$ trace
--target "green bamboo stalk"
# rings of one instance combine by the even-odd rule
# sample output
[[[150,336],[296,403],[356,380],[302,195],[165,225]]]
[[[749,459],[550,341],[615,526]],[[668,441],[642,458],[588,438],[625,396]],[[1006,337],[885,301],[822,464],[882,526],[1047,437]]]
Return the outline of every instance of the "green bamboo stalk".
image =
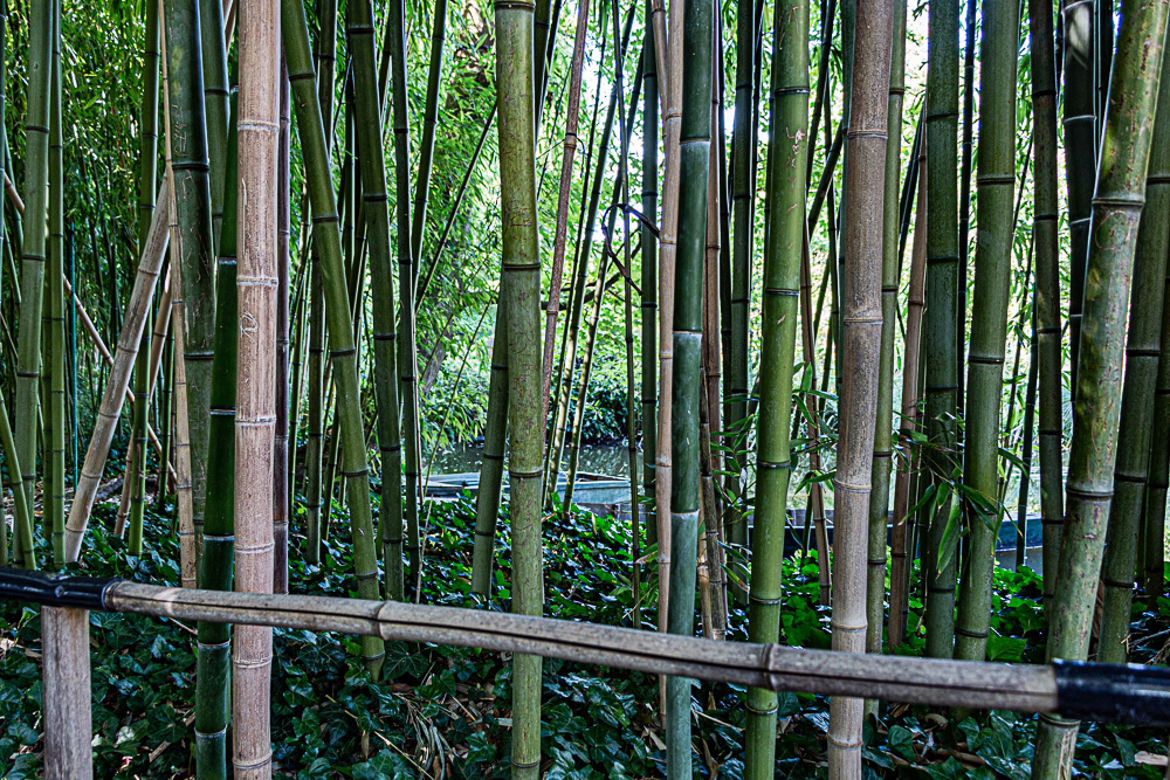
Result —
[[[48,296],[49,390],[47,417],[50,433],[44,446],[48,479],[44,511],[48,518],[46,525],[50,532],[54,563],[59,566],[64,563],[66,397],[65,392],[66,367],[65,358],[64,263],[64,187],[62,141],[61,54],[61,1],[54,0],[50,92],[49,205],[48,221],[49,235],[49,249],[47,285]],[[146,451],[144,445],[141,450],[144,460]],[[144,414],[146,404],[141,405]]]
[[[158,88],[161,34],[159,23],[157,2],[146,2],[145,7],[145,38],[143,84],[143,95],[141,104],[137,192],[138,200],[137,253],[140,257],[145,246],[154,212],[157,183]],[[150,335],[144,331],[134,370],[134,388],[135,406],[132,424],[132,439],[139,454],[136,471],[127,474],[127,480],[132,480],[129,526],[130,530],[129,547],[131,554],[140,554],[145,500],[146,454],[145,446],[148,402],[149,395],[148,376],[151,359]],[[164,493],[161,480],[158,490]],[[165,459],[162,464],[163,473],[166,466]]]
[[[844,223],[844,273],[842,280],[840,357],[842,392],[839,404],[840,423],[834,489],[835,500],[832,611],[832,649],[849,652],[864,652],[866,631],[865,573],[879,369],[880,342],[882,337],[882,244],[892,30],[894,13],[891,0],[859,0],[851,87],[844,192],[848,208]],[[833,696],[830,701],[830,721],[828,737],[829,778],[855,778],[861,775],[863,700]]]
[[[683,67],[681,75],[680,178],[687,185],[679,191],[679,224],[673,327],[673,351],[671,447],[672,482],[668,622],[668,633],[690,636],[693,632],[700,479],[698,449],[702,332],[702,300],[710,142],[713,39],[713,3],[708,0],[689,0],[684,6]],[[667,774],[676,778],[691,776],[691,729],[690,718],[691,680],[669,676],[666,685]]]
[[[513,612],[539,616],[543,610],[541,522],[541,468],[543,437],[541,414],[540,264],[535,175],[535,110],[533,94],[533,5],[531,0],[508,0],[495,5],[500,166],[503,253],[501,287],[507,319],[510,444],[509,473],[513,560]],[[541,657],[517,654],[513,659],[512,746],[511,755],[512,777],[536,779],[540,773],[540,717]]]
[[[957,341],[960,245],[957,229],[956,126],[958,111],[958,49],[954,44],[958,36],[958,0],[936,0],[929,6],[929,67],[926,98],[927,198],[929,203],[927,231],[926,307],[924,316],[926,433],[933,446],[925,463],[936,478],[946,478],[952,473],[959,411]],[[954,540],[957,535],[955,529],[947,533],[951,509],[946,501],[930,520],[923,561],[929,592],[926,606],[927,654],[934,657],[951,657],[953,649],[955,572]]]
[[[354,549],[354,563],[359,595],[363,598],[377,598],[380,590],[377,580],[377,554],[375,550],[370,502],[368,468],[363,436],[357,361],[349,315],[350,309],[342,258],[336,206],[320,105],[314,90],[314,73],[303,9],[297,0],[282,0],[281,19],[284,46],[302,150],[305,160],[314,225],[313,240],[319,251],[324,292],[328,300],[326,311],[334,378],[337,394],[337,420],[344,452],[340,462],[342,474],[351,487],[347,494]],[[379,674],[384,654],[384,643],[376,637],[362,639],[362,654],[366,666],[375,677]]]
[[[14,430],[17,460],[22,469],[21,478],[27,505],[32,505],[36,474],[36,453],[41,363],[41,323],[46,252],[50,102],[52,31],[52,4],[41,2],[30,6],[28,33],[28,53],[26,62],[27,94],[25,125],[25,203],[23,249],[20,280],[20,300],[15,405],[22,413],[17,416]],[[18,536],[14,543],[20,559],[21,541]]]
[[[1094,26],[1093,0],[1062,0],[1061,8],[1063,35],[1062,73],[1064,80],[1062,104],[1065,146],[1068,159],[1084,160],[1084,164],[1065,166],[1070,238],[1069,311],[1070,388],[1078,387],[1080,337],[1092,199],[1096,180],[1096,168],[1087,161],[1097,161],[1097,120],[1094,108]],[[1053,541],[1058,551],[1060,546],[1059,535],[1053,535]]]
[[[409,124],[409,100],[407,79],[404,0],[392,0],[389,5],[386,38],[390,50],[391,82],[393,89],[393,131],[395,158],[396,210],[398,281],[400,304],[397,339],[397,362],[399,391],[402,409],[401,435],[404,442],[407,540],[406,547],[411,587],[417,590],[421,571],[422,552],[418,523],[419,481],[421,475],[417,354],[414,291],[417,275],[417,256],[411,243]]]
[[[770,139],[797,139],[795,143],[770,144],[768,160],[761,352],[770,358],[761,362],[757,435],[757,477],[749,595],[749,642],[772,643],[779,639],[784,544],[790,476],[790,436],[796,327],[807,194],[806,165],[809,101],[808,63],[809,4],[800,0],[775,5],[773,13],[773,48]],[[747,696],[747,730],[745,740],[745,778],[770,778],[774,774],[778,697],[774,691],[750,687]]]
[[[380,528],[388,592],[395,600],[403,597],[401,470],[401,438],[398,424],[399,386],[394,380],[394,308],[390,270],[390,216],[386,193],[385,153],[383,147],[375,66],[373,10],[369,0],[359,0],[348,5],[347,42],[353,60],[354,102],[362,190],[369,247],[374,259],[371,263],[375,376],[379,448],[382,459],[382,512]],[[409,254],[405,254],[408,267],[400,269],[400,284],[411,285]],[[409,227],[404,231],[400,213],[399,236],[409,236]],[[407,241],[398,241],[400,261]],[[403,203],[405,194],[400,187],[397,195],[399,204]]]
[[[199,10],[191,0],[164,0],[165,52],[169,84],[167,100],[171,132],[170,142],[178,233],[173,260],[181,266],[182,288],[182,316],[186,370],[191,462],[192,514],[197,555],[201,555],[209,435],[210,379],[215,312],[214,259],[211,189],[208,170]]]
[[[1165,218],[1170,211],[1170,58],[1164,57],[1145,188],[1145,205],[1136,244],[1126,346],[1125,371],[1118,436],[1113,500],[1110,506],[1102,573],[1104,596],[1098,646],[1098,660],[1107,663],[1125,663],[1127,655],[1127,639],[1131,622],[1134,575],[1138,563],[1141,517],[1148,478],[1150,447],[1154,438],[1153,407],[1160,352],[1164,286],[1167,269],[1167,252],[1170,247],[1170,222]]]
[[[869,509],[867,588],[867,624],[866,653],[881,653],[885,610],[887,546],[886,542],[889,517],[890,482],[893,450],[892,432],[893,422],[894,341],[897,328],[897,299],[901,256],[899,228],[901,213],[899,198],[905,59],[905,1],[894,0],[890,79],[887,103],[888,142],[886,147],[883,219],[881,288],[882,330],[873,456],[872,487]]]
[[[955,657],[964,660],[985,660],[989,632],[995,545],[1002,516],[998,498],[1000,418],[1013,241],[1015,232],[1014,216],[1016,84],[1019,12],[1017,0],[984,0],[981,49],[980,150],[977,165],[978,229],[975,257],[975,283],[970,346],[964,460],[964,482],[981,500],[967,502],[966,512],[969,525],[967,570],[959,602]]]
[[[1039,443],[1043,571],[1056,573],[1063,518],[1062,453],[1062,405],[1063,386],[1060,311],[1059,221],[1057,150],[1057,102],[1052,4],[1044,0],[1029,0],[1031,71],[1034,114],[1033,136],[1034,220],[1036,286],[1034,304],[1038,359]],[[1046,607],[1050,600],[1056,577],[1051,574],[1042,580]]]
[[[1105,135],[1094,202],[1085,299],[1066,497],[1068,516],[1062,545],[1047,648],[1047,657],[1083,660],[1087,655],[1114,477],[1126,319],[1153,127],[1147,120],[1156,108],[1167,18],[1165,4],[1123,6],[1117,56],[1114,60]],[[1070,775],[1078,723],[1045,715],[1041,718],[1032,775],[1043,779]]]
[[[235,521],[233,497],[235,493],[235,436],[237,389],[237,187],[225,190],[225,218],[221,227],[217,268],[216,324],[210,403],[208,481],[200,580],[202,588],[232,591]],[[199,777],[224,778],[228,777],[226,732],[231,708],[230,687],[230,625],[202,621],[198,623],[196,690],[195,757]],[[238,181],[236,142],[237,111],[233,110],[225,149],[229,155],[224,165],[226,181]]]

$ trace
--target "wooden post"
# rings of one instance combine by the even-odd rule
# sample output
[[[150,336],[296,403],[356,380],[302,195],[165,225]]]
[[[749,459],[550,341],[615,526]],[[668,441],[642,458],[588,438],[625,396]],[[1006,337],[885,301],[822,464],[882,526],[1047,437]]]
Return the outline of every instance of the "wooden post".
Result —
[[[42,610],[44,714],[45,726],[45,754],[44,777],[48,780],[87,780],[92,779],[90,677],[89,652],[89,610],[77,608],[44,606]]]

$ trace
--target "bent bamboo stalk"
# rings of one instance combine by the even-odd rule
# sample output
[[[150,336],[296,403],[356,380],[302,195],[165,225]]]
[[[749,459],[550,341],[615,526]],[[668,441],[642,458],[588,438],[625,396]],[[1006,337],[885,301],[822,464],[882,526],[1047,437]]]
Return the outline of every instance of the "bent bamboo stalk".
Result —
[[[169,210],[160,208],[155,212],[145,244],[132,291],[127,303],[114,359],[84,463],[79,477],[65,530],[65,553],[67,561],[76,561],[81,547],[81,539],[88,523],[97,490],[122,408],[122,400],[129,391],[129,380],[164,257],[168,241]],[[169,179],[165,179],[160,187],[158,202],[168,202],[170,198]]]

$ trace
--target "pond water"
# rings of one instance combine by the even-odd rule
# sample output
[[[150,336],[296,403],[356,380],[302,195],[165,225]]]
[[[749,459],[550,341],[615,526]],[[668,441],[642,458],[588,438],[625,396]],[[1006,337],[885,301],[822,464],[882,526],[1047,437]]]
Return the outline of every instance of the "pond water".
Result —
[[[590,444],[582,445],[579,457],[578,471],[602,474],[617,477],[626,477],[629,473],[628,449],[625,442],[613,444]],[[457,445],[435,455],[431,471],[433,475],[454,474],[479,471],[483,460],[483,444],[478,442]],[[637,453],[637,468],[642,469],[642,455],[640,448]],[[562,468],[567,468],[568,459],[567,449]]]

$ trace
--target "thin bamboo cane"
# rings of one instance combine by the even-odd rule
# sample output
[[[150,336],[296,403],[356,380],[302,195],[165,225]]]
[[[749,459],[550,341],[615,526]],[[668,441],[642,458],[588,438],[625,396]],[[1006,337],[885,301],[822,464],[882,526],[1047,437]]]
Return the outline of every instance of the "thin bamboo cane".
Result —
[[[803,264],[795,247],[805,246],[807,183],[800,178],[807,170],[803,157],[807,153],[808,103],[808,3],[778,3],[773,10],[773,48],[770,139],[793,139],[770,146],[768,159],[761,350],[772,357],[761,364],[760,374],[756,493],[749,602],[749,641],[774,643],[779,637],[783,561],[790,473],[790,433],[798,288]],[[772,690],[751,687],[747,694],[748,721],[745,742],[745,777],[764,778],[773,776],[778,698]],[[808,322],[807,309],[801,320]]]
[[[1063,123],[1066,150],[1070,159],[1085,160],[1085,164],[1065,166],[1070,238],[1069,313],[1070,388],[1078,387],[1078,362],[1084,293],[1086,263],[1091,215],[1091,205],[1096,177],[1096,166],[1087,164],[1089,160],[1097,161],[1097,131],[1095,108],[1093,61],[1095,17],[1093,0],[1061,0],[1062,27]],[[1058,551],[1061,543],[1058,535],[1053,534],[1052,539]],[[1055,562],[1059,553],[1050,556]]]
[[[508,412],[506,403],[491,404],[492,397],[506,396],[508,381],[508,359],[505,335],[506,323],[505,304],[502,295],[497,302],[492,345],[488,395],[489,399],[484,436],[485,442],[476,498],[476,519],[473,558],[472,592],[482,596],[489,595],[492,568],[494,557],[494,544],[502,484],[505,434],[508,422]]]
[[[1039,402],[1039,445],[1043,571],[1052,573],[1042,579],[1046,607],[1050,602],[1057,568],[1063,517],[1062,460],[1062,401],[1063,389],[1060,310],[1059,220],[1056,116],[1057,105],[1052,4],[1044,0],[1029,0],[1031,74],[1034,115],[1033,135],[1034,151],[1034,222],[1036,281],[1034,305],[1037,331]]]
[[[337,421],[344,454],[338,456],[342,475],[351,486],[347,493],[354,548],[354,562],[359,594],[378,593],[376,552],[374,546],[367,463],[360,405],[360,390],[345,272],[343,268],[336,206],[319,100],[314,92],[314,75],[303,8],[294,0],[282,0],[281,27],[302,149],[308,174],[310,200],[314,222],[313,241],[319,252],[327,308],[332,364],[337,393]],[[378,676],[385,651],[378,641],[364,640],[362,648],[363,658],[372,675]]]
[[[999,447],[1003,377],[1012,256],[1015,231],[1013,208],[1015,180],[1016,95],[1019,7],[1017,0],[984,0],[981,51],[980,151],[977,164],[978,230],[975,258],[975,284],[968,372],[964,459],[964,482],[982,501],[968,499],[966,510],[969,534],[964,582],[959,601],[955,657],[966,660],[984,660],[989,634],[996,541],[1001,520],[999,501]]]
[[[325,309],[326,305],[318,244],[313,240],[311,250],[309,293],[311,308],[309,327],[308,386],[308,413],[305,472],[306,518],[307,522],[305,559],[311,564],[320,561],[324,499],[322,488],[323,456],[323,418],[326,410]],[[332,120],[333,113],[336,30],[336,0],[322,0],[316,4],[318,34],[313,54],[318,101],[321,116]],[[323,124],[324,145],[327,150],[333,147],[333,123],[329,121]]]
[[[574,424],[571,429],[567,427],[571,400],[578,339],[585,300],[585,290],[596,222],[617,106],[618,93],[615,87],[611,92],[600,140],[595,172],[590,183],[589,200],[583,224],[579,226],[580,236],[574,267],[574,279],[561,352],[557,404],[553,427],[553,440],[549,450],[549,464],[544,489],[549,501],[555,493],[565,447],[569,446],[569,456],[572,463],[574,450],[571,442],[566,442],[566,433],[579,443],[577,415],[583,412],[584,395],[579,395],[574,410]],[[620,49],[623,60],[628,40],[629,23],[622,39],[615,38],[615,50]],[[600,24],[604,26],[609,16],[607,7],[603,3]],[[565,505],[571,504],[570,479],[566,484]],[[589,355],[592,345],[586,345],[584,354]],[[603,256],[603,264],[609,259]]]
[[[410,582],[416,593],[420,586],[422,551],[418,522],[419,482],[421,474],[417,355],[414,290],[417,273],[417,258],[411,241],[410,190],[409,119],[405,29],[406,25],[404,0],[392,0],[389,6],[386,34],[390,56],[393,91],[393,129],[395,160],[395,206],[397,235],[401,238],[396,242],[400,302],[397,339],[397,362],[399,391],[402,410],[401,436],[404,442],[404,482],[406,497],[405,513],[407,529],[406,553],[408,560]]]
[[[507,319],[510,443],[509,469],[513,560],[513,611],[521,615],[540,615],[543,610],[543,587],[541,525],[541,469],[543,438],[541,387],[541,347],[539,335],[540,264],[535,175],[535,116],[533,55],[533,6],[530,0],[509,0],[495,5],[499,131],[502,233],[503,247],[501,286]],[[513,715],[511,761],[513,778],[538,778],[540,773],[540,697],[542,661],[541,656],[516,654],[513,659]]]
[[[19,459],[12,428],[9,421],[8,411],[2,394],[0,394],[0,446],[3,452],[8,476],[7,486],[13,491],[14,507],[14,554],[11,559],[18,566],[30,569],[37,568],[32,526],[33,520],[31,509],[22,486],[20,474]],[[9,545],[7,535],[7,522],[0,522],[4,532],[0,537],[0,557],[7,566],[9,558]]]
[[[758,104],[755,98],[755,76],[757,53],[756,3],[751,0],[739,0],[736,7],[735,115],[732,142],[732,188],[731,193],[732,227],[731,288],[727,291],[730,297],[729,338],[727,345],[730,357],[727,366],[725,426],[731,438],[731,476],[726,479],[730,495],[742,498],[740,475],[746,466],[748,449],[745,422],[749,384],[750,299],[755,227],[755,168]],[[730,514],[726,523],[741,544],[746,542],[746,533],[739,535],[739,528],[747,529],[739,502],[734,500],[729,504]]]
[[[1088,649],[1115,467],[1126,315],[1153,127],[1142,119],[1151,116],[1157,102],[1167,18],[1166,5],[1124,6],[1117,55],[1113,69],[1108,116],[1094,203],[1080,349],[1066,498],[1068,515],[1062,545],[1047,650],[1050,658],[1084,659]],[[1073,720],[1042,718],[1032,770],[1035,777],[1052,778],[1069,775],[1079,725]]]
[[[157,209],[154,215],[123,318],[123,326],[116,348],[117,352],[96,418],[95,425],[65,527],[64,552],[66,561],[75,561],[80,551],[82,536],[86,528],[128,386],[135,355],[141,343],[146,318],[150,311],[151,297],[159,275],[168,242],[167,223],[170,215],[168,209]],[[166,201],[172,196],[168,177],[159,188],[159,200]]]
[[[656,321],[658,313],[657,298],[656,259],[657,237],[653,225],[657,224],[658,200],[658,85],[654,35],[651,29],[651,2],[646,4],[646,28],[642,58],[644,90],[642,137],[642,180],[641,207],[644,218],[641,233],[641,303],[641,392],[643,455],[643,487],[645,499],[647,541],[654,543],[658,541],[657,510],[650,498],[654,495],[657,422],[657,369],[654,358],[657,345]]]
[[[208,165],[212,210],[213,253],[218,250],[225,207],[225,189],[228,148],[229,102],[227,49],[228,45],[224,25],[224,8],[221,0],[197,0],[198,9],[199,43],[203,80],[203,103],[206,120],[205,130],[208,154]]]
[[[893,10],[891,0],[858,0],[847,150],[849,163],[845,171],[845,200],[849,205],[844,224],[845,275],[842,280],[840,365],[842,378],[837,466],[834,481],[835,508],[834,583],[832,606],[832,649],[861,653],[865,648],[866,619],[865,584],[867,538],[882,323],[881,298],[883,213]],[[830,778],[854,778],[861,775],[863,700],[834,697],[830,700],[828,747]]]
[[[161,35],[158,2],[145,2],[146,29],[144,54],[143,95],[141,103],[137,192],[138,202],[137,238],[139,251],[144,248],[155,208],[155,194],[157,187],[159,68]],[[158,349],[144,333],[135,364],[134,379],[135,405],[132,428],[138,461],[136,470],[127,470],[127,481],[133,484],[123,486],[131,494],[130,523],[130,550],[140,552],[145,499],[145,483],[146,471],[145,446],[148,399],[153,382],[148,379],[152,355],[158,355]],[[159,304],[159,317],[166,323],[169,312],[169,298],[165,294]]]
[[[353,60],[355,114],[367,232],[374,260],[371,264],[371,284],[373,307],[375,386],[378,417],[378,438],[382,464],[381,524],[380,530],[388,593],[394,598],[404,598],[402,551],[401,436],[398,423],[399,387],[394,378],[395,353],[394,310],[390,269],[390,214],[386,196],[386,170],[380,117],[376,110],[379,105],[375,72],[373,11],[369,1],[352,3],[348,9],[347,41]],[[409,254],[403,248],[407,241],[398,241],[400,264],[405,253],[407,268],[400,267],[399,284],[411,285]],[[404,231],[400,213],[399,236],[407,237],[409,228]],[[405,194],[400,188],[397,196],[400,200]]]
[[[548,408],[554,358],[556,325],[559,309],[572,182],[572,170],[579,138],[578,133],[578,121],[580,109],[580,90],[586,37],[588,32],[589,0],[579,0],[577,20],[570,75],[566,129],[564,136],[553,253],[549,300],[545,317],[542,392],[542,406],[546,419]]]
[[[290,240],[291,235],[290,172],[291,137],[290,94],[287,69],[282,52],[279,82],[279,131],[276,174],[277,232],[276,260],[278,284],[277,299],[275,401],[276,416],[273,461],[273,592],[288,593],[288,570],[289,483],[290,389],[289,355],[290,323]]]
[[[1105,663],[1125,663],[1132,612],[1134,574],[1137,568],[1142,508],[1147,487],[1151,441],[1158,435],[1152,427],[1154,397],[1161,343],[1164,285],[1167,269],[1167,252],[1170,247],[1170,222],[1165,218],[1170,211],[1170,59],[1164,56],[1145,189],[1145,206],[1137,235],[1125,355],[1125,374],[1119,423],[1113,499],[1110,505],[1102,573],[1104,596],[1098,642],[1098,659]]]
[[[279,112],[282,77],[279,29],[281,7],[276,0],[244,0],[240,10],[240,70],[245,75],[240,85],[238,138],[239,174],[238,224],[241,248],[238,270],[238,347],[235,431],[235,540],[236,590],[270,594],[273,590],[274,447],[276,430],[276,366],[278,262],[278,151],[280,136]],[[263,780],[272,776],[269,708],[272,655],[272,630],[264,626],[237,626],[234,639],[232,685],[233,762],[235,778]],[[354,547],[360,549],[355,533]]]
[[[923,311],[924,307],[927,195],[926,180],[926,151],[924,145],[920,148],[918,162],[918,198],[907,300],[908,313],[903,352],[902,397],[899,439],[903,444],[910,441],[921,420],[919,405],[920,361]],[[911,449],[896,477],[891,543],[890,592],[888,642],[891,649],[901,647],[905,641],[909,606],[909,583],[913,545],[909,538],[909,509],[911,505],[911,479],[920,466],[918,452]]]
[[[1149,471],[1149,483],[1144,506],[1144,539],[1143,582],[1146,598],[1153,603],[1165,591],[1164,528],[1167,500],[1167,485],[1170,479],[1170,437],[1155,436],[1151,444]],[[1158,431],[1170,430],[1170,349],[1162,349],[1156,379],[1153,424]],[[1161,344],[1170,345],[1170,306],[1164,306],[1161,335]],[[1163,286],[1165,301],[1170,299],[1170,272]]]
[[[906,4],[904,0],[894,0],[890,78],[887,101],[887,128],[888,138],[885,161],[881,285],[882,331],[873,455],[872,492],[870,497],[867,563],[867,624],[866,653],[880,653],[882,649],[887,570],[887,525],[889,518],[890,484],[892,457],[894,347],[900,262],[899,224],[901,213],[899,197],[903,100],[904,93]]]
[[[62,2],[53,0],[52,7],[53,18],[50,89],[50,115],[48,245],[47,293],[49,359],[48,364],[49,391],[47,415],[50,433],[43,445],[47,479],[43,512],[47,517],[46,528],[50,533],[54,564],[61,565],[64,561],[65,462],[66,411],[65,384],[65,311],[63,281],[64,269],[64,247],[63,224],[65,207],[62,142],[61,29]],[[146,403],[141,403],[141,413],[145,413]],[[144,441],[140,451],[145,456]]]
[[[50,96],[52,29],[52,3],[40,2],[30,6],[28,26],[28,53],[26,63],[27,92],[25,122],[25,201],[28,205],[22,243],[21,284],[21,304],[19,313],[15,405],[22,413],[17,416],[14,430],[18,459],[23,471],[21,478],[28,505],[32,505],[36,473],[36,455],[41,353],[42,306],[46,255]]]
[[[428,200],[433,168],[434,140],[438,107],[438,96],[442,74],[443,52],[447,20],[447,0],[436,0],[433,9],[434,19],[432,32],[426,96],[424,107],[420,148],[419,170],[412,213],[413,221],[411,229],[412,255],[415,259],[415,286],[419,286],[417,276],[421,264],[423,239],[427,220]],[[416,288],[415,305],[417,311],[420,290]]]

